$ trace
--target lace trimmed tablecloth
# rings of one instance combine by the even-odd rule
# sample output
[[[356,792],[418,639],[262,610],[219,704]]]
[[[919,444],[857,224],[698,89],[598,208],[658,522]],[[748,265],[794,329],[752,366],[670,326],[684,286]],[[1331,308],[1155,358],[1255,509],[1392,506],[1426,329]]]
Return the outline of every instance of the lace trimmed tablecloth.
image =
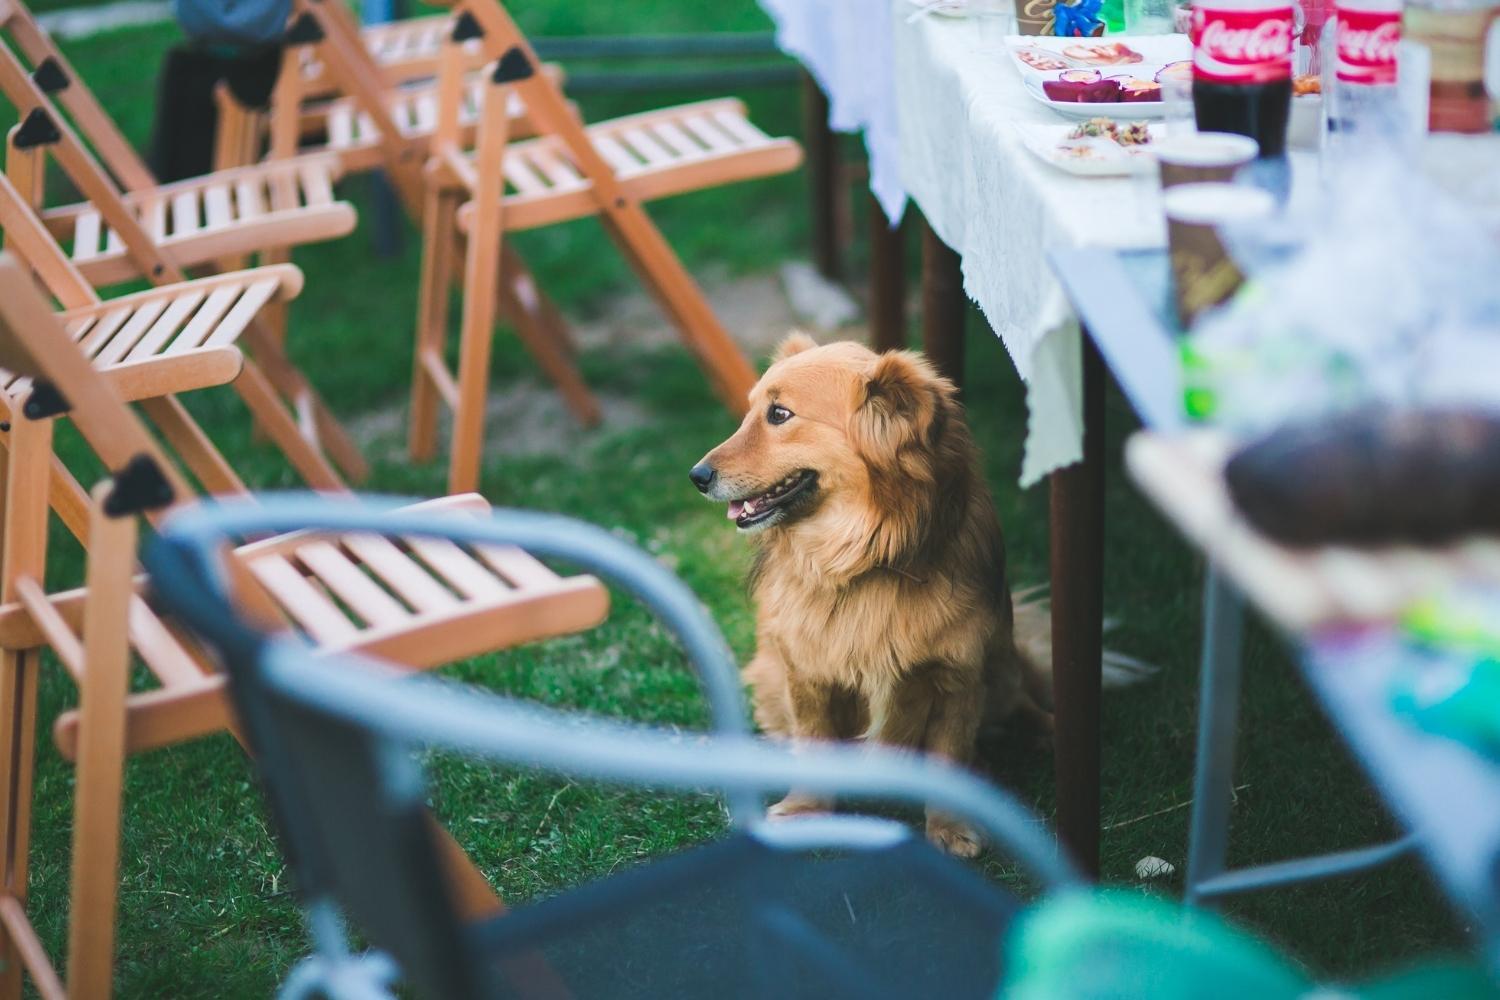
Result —
[[[961,256],[965,292],[979,305],[1027,386],[1028,428],[1020,481],[1025,487],[1082,457],[1081,348],[1078,326],[1045,256],[1053,247],[1151,248],[1165,244],[1165,229],[1153,194],[1141,178],[1077,178],[1045,163],[1024,147],[1014,124],[1065,121],[1029,96],[1004,47],[999,22],[931,16],[908,24],[909,5],[901,1],[887,8],[894,32],[894,74],[899,131],[902,182],[938,236]]]
[[[901,181],[899,140],[896,119],[895,80],[892,68],[893,21],[890,0],[760,0],[761,7],[775,20],[777,47],[802,62],[829,98],[829,127],[838,132],[863,132],[868,155],[871,190],[890,221],[900,221],[908,197]]]

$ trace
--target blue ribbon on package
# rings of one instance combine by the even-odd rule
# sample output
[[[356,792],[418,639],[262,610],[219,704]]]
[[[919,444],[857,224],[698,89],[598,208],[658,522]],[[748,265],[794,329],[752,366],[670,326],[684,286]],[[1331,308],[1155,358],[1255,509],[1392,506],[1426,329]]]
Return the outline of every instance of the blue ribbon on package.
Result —
[[[1075,0],[1071,3],[1066,0],[1058,0],[1054,7],[1055,25],[1055,35],[1061,37],[1092,37],[1099,32],[1103,22],[1100,16],[1103,0]]]

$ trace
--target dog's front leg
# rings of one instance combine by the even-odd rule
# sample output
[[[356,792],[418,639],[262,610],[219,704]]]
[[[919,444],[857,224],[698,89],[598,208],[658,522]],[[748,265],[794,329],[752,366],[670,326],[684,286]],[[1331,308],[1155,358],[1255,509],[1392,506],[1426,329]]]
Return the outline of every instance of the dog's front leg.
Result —
[[[966,765],[972,758],[983,713],[984,699],[980,671],[939,662],[921,664],[905,674],[890,695],[876,739],[883,744],[921,750]],[[926,830],[928,838],[944,851],[962,857],[976,857],[982,845],[975,829],[949,814],[928,808]]]
[[[855,693],[839,686],[800,675],[789,666],[786,673],[787,693],[786,705],[789,709],[791,734],[796,744],[854,738],[859,734],[860,719],[864,716]],[[768,810],[768,817],[774,819],[804,814],[830,812],[834,801],[794,790]]]

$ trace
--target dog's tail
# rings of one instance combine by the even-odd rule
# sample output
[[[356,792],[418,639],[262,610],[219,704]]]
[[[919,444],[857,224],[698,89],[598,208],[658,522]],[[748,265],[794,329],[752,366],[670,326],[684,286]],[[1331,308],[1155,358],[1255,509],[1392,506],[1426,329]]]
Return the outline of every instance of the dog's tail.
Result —
[[[1045,584],[1013,590],[1014,632],[1016,645],[1026,665],[1026,690],[1039,705],[1050,706],[1052,702],[1051,686],[1052,638],[1050,607]],[[1158,672],[1158,667],[1121,652],[1106,648],[1102,655],[1102,687],[1107,690],[1128,687],[1148,680]],[[1119,623],[1107,619],[1104,624],[1105,633],[1111,630]]]

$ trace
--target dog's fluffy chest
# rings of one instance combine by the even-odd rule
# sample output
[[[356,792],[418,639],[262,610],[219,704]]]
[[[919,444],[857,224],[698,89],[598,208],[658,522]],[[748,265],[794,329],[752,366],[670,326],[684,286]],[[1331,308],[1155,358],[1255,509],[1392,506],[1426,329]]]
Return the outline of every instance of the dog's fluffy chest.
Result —
[[[923,578],[884,569],[872,571],[851,582],[836,586],[815,573],[778,573],[773,570],[762,575],[755,590],[760,635],[773,641],[787,664],[797,672],[865,692],[885,685],[913,668],[932,661],[978,662],[990,634],[990,616],[974,614],[979,595],[946,576]]]

